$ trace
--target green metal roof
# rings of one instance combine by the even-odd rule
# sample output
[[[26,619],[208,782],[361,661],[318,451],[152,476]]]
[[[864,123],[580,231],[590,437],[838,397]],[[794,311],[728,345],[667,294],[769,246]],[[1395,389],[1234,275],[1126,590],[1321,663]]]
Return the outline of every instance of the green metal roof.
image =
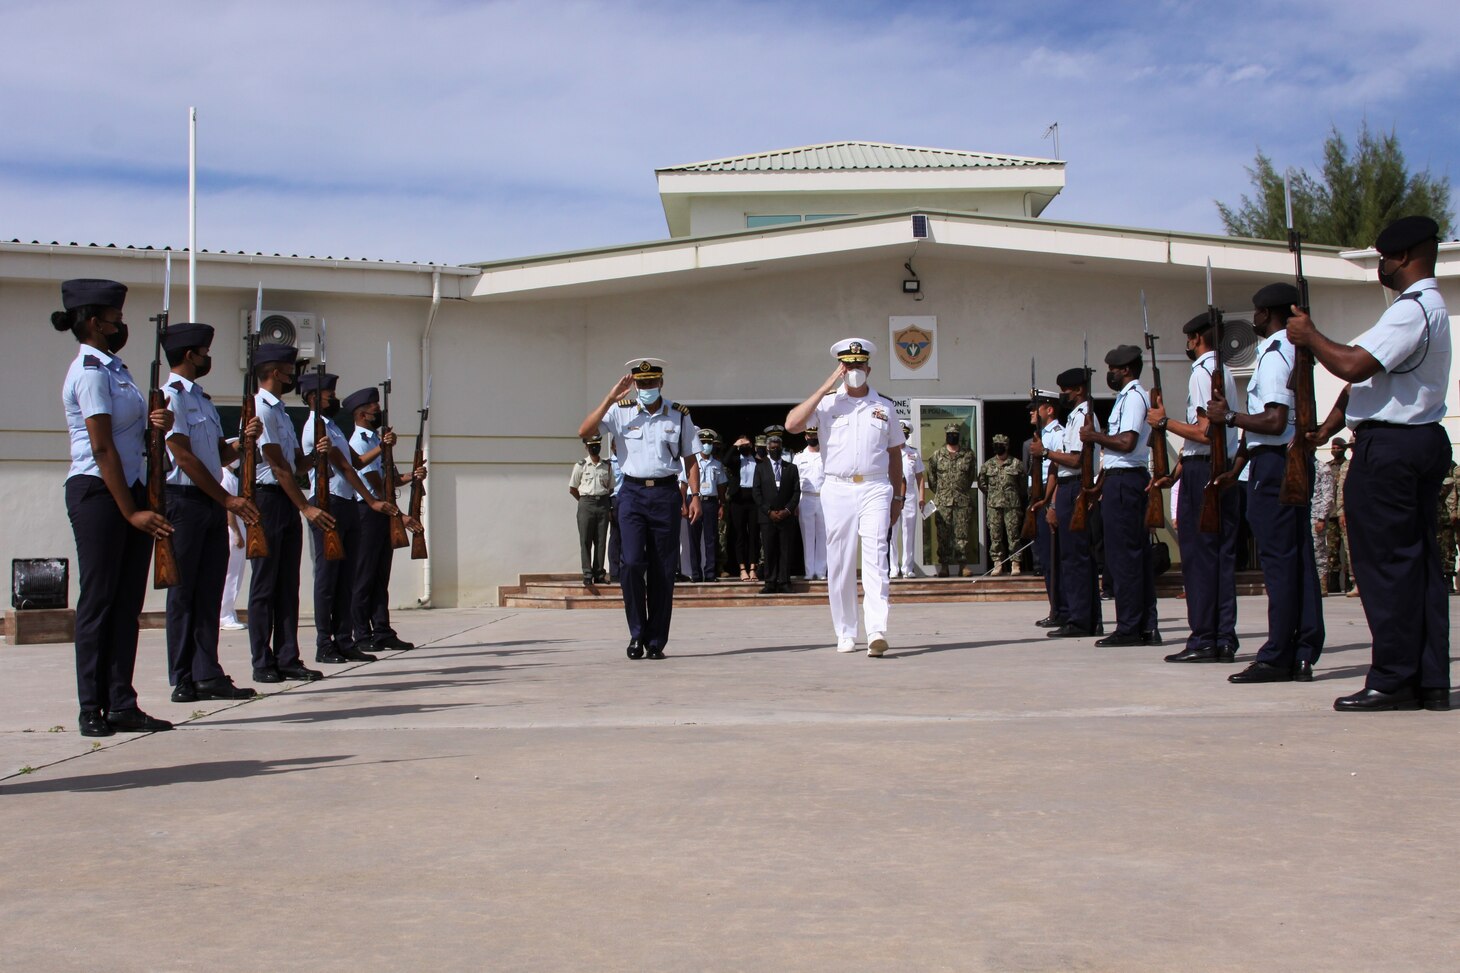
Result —
[[[991,168],[1049,166],[1064,166],[1061,160],[951,150],[861,141],[844,141],[789,148],[667,167],[657,172],[757,172]]]

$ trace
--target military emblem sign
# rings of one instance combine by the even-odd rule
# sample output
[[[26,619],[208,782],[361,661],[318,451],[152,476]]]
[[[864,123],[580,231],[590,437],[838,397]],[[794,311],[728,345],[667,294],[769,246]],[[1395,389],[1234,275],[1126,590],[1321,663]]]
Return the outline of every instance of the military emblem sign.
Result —
[[[891,379],[937,379],[937,374],[936,316],[894,316],[889,319],[890,342],[894,351],[889,364]]]

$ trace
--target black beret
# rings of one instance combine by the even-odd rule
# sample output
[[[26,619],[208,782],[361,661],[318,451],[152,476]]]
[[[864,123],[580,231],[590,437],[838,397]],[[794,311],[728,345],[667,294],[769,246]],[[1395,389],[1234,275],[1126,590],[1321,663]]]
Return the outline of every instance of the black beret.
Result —
[[[63,308],[68,311],[83,306],[101,306],[122,309],[128,288],[119,282],[103,279],[72,279],[61,282]]]
[[[1141,360],[1142,354],[1140,347],[1130,345],[1120,345],[1108,352],[1105,357],[1105,363],[1110,366],[1117,367],[1128,366]]]
[[[211,346],[215,330],[210,324],[187,322],[186,323],[170,324],[163,340],[164,350],[171,352],[175,352],[187,349]]]
[[[1252,298],[1253,309],[1278,308],[1287,309],[1300,303],[1300,295],[1297,287],[1287,282],[1276,282],[1265,286],[1255,293]]]
[[[1062,390],[1079,386],[1084,386],[1088,387],[1089,383],[1090,370],[1082,367],[1076,367],[1060,372],[1056,379],[1057,384]]]
[[[1431,218],[1424,216],[1408,216],[1393,221],[1380,232],[1376,238],[1375,247],[1381,254],[1398,254],[1426,241],[1439,238],[1439,225]]]
[[[297,390],[301,395],[322,389],[334,390],[338,381],[338,376],[331,373],[324,373],[322,377],[319,372],[312,370],[300,376],[297,385]]]
[[[352,414],[356,410],[364,406],[380,402],[380,395],[378,387],[371,386],[353,392],[343,400],[342,405],[344,411],[348,414]]]
[[[1200,333],[1207,330],[1210,326],[1211,320],[1209,312],[1205,311],[1191,318],[1183,327],[1183,333],[1188,335]]]
[[[292,364],[296,363],[298,352],[296,347],[290,345],[271,343],[259,345],[255,351],[254,358],[254,365],[274,363],[278,362]]]

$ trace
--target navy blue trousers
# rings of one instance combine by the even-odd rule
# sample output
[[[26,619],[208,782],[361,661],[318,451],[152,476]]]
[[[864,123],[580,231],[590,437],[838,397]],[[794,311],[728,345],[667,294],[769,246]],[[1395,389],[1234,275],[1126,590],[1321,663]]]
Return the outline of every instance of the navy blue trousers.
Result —
[[[1064,609],[1058,588],[1058,567],[1053,559],[1054,531],[1046,520],[1046,508],[1041,508],[1036,515],[1036,535],[1034,548],[1037,560],[1042,567],[1044,584],[1048,600],[1051,617],[1062,617]]]
[[[650,487],[625,479],[617,499],[617,509],[621,551],[620,584],[631,638],[641,641],[646,648],[662,649],[667,642],[672,611],[674,581],[679,560],[680,497],[675,476],[669,475]]]
[[[1157,617],[1154,567],[1145,516],[1149,494],[1145,491],[1150,478],[1145,470],[1106,470],[1100,507],[1104,528],[1105,567],[1112,581],[1116,615],[1116,635],[1140,635],[1157,629]]]
[[[1451,463],[1451,448],[1446,434],[1438,424],[1408,427],[1371,427],[1358,429],[1345,490],[1345,513],[1352,550],[1352,568],[1372,637],[1372,661],[1366,684],[1371,689],[1389,693],[1408,687],[1439,689],[1450,687],[1448,598],[1437,546],[1438,495]]]
[[[352,633],[355,644],[369,639],[396,635],[389,621],[389,583],[395,550],[390,546],[390,516],[376,512],[363,503],[356,501],[358,521],[354,579],[351,593]]]
[[[691,578],[695,580],[715,581],[717,574],[718,520],[720,502],[717,496],[701,496],[701,518],[689,525]]]
[[[114,711],[136,708],[137,696],[133,683],[140,612],[148,583],[153,540],[123,518],[102,478],[78,474],[67,479],[64,489],[66,506],[76,542],[79,590],[75,619],[75,650],[78,696],[80,709]],[[146,506],[145,488],[134,484],[131,495],[139,509]]]
[[[1092,506],[1087,513],[1087,528],[1083,531],[1070,530],[1070,521],[1080,490],[1080,478],[1072,477],[1058,482],[1056,500],[1060,547],[1059,584],[1062,590],[1066,618],[1069,623],[1094,633],[1101,622],[1101,607],[1098,587],[1099,581],[1090,547],[1090,524],[1100,515],[1099,506]]]
[[[1291,668],[1298,662],[1316,663],[1321,655],[1325,639],[1321,596],[1310,532],[1311,504],[1286,506],[1278,502],[1286,467],[1285,450],[1259,448],[1250,455],[1247,467],[1247,516],[1258,550],[1268,601],[1268,635],[1257,653],[1257,661],[1283,668]]]
[[[1234,487],[1220,495],[1221,531],[1210,534],[1201,532],[1199,525],[1206,486],[1210,479],[1211,460],[1209,456],[1183,456],[1178,504],[1178,533],[1190,634],[1186,644],[1189,649],[1219,645],[1236,647],[1238,643],[1235,632],[1236,616],[1235,571],[1236,542],[1240,512],[1239,493]]]
[[[219,616],[229,557],[229,538],[225,509],[197,488],[167,486],[167,517],[174,527],[173,544],[180,579],[179,583],[168,590],[166,602],[166,632],[170,683],[214,679],[225,675],[218,661]]]
[[[258,669],[299,665],[298,636],[300,565],[302,553],[302,529],[300,515],[293,503],[280,487],[260,484],[255,490],[255,504],[259,508],[270,557],[252,559],[248,606],[248,624],[253,668]]]
[[[311,548],[314,566],[314,606],[317,652],[327,652],[332,647],[354,648],[352,604],[356,569],[355,560],[359,554],[359,502],[332,496],[329,502],[346,557],[335,562],[324,558],[324,533],[311,525]]]

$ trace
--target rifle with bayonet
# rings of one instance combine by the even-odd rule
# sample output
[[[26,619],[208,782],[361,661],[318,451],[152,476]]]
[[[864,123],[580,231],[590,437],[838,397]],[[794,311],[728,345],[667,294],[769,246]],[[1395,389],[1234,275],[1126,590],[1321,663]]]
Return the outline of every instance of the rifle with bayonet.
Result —
[[[314,469],[315,489],[314,505],[326,514],[330,512],[331,497],[329,487],[332,446],[322,450],[317,447],[318,439],[327,438],[326,421],[322,411],[325,389],[325,321],[321,319],[319,347],[320,355],[316,370],[318,381],[316,388],[311,434],[315,442]],[[323,529],[323,544],[325,559],[329,561],[345,560],[346,554],[337,527]]]
[[[167,470],[166,455],[166,431],[148,424],[146,436],[148,469],[147,497],[149,509],[158,516],[166,517],[165,475]],[[163,343],[167,333],[169,319],[171,274],[171,251],[166,254],[163,291],[163,305],[160,313],[151,319],[155,324],[155,352],[150,371],[149,413],[167,409],[166,397],[161,384],[161,367],[163,352]],[[177,585],[180,581],[179,570],[170,535],[156,537],[154,564],[154,588],[163,589]]]
[[[1098,495],[1095,464],[1095,441],[1086,441],[1082,444],[1080,464],[1080,490],[1071,516],[1070,527],[1072,531],[1086,531],[1089,509]],[[1084,365],[1082,371],[1086,398],[1085,402],[1087,410],[1083,422],[1083,428],[1094,430],[1095,418],[1090,379],[1092,374],[1088,364],[1088,334],[1084,340]]]
[[[1150,332],[1146,298],[1143,289],[1140,293],[1145,346],[1151,367],[1151,392],[1153,405],[1159,407],[1164,405],[1164,400],[1155,344],[1158,338]],[[1152,481],[1158,481],[1169,477],[1169,460],[1165,433],[1151,428],[1149,442],[1151,453]],[[1159,529],[1165,525],[1165,507],[1162,490],[1153,486],[1149,492],[1145,523],[1148,529]]]
[[[1021,531],[1021,540],[1033,539],[1037,533],[1036,508],[1039,501],[1043,498],[1044,484],[1042,474],[1043,460],[1031,453],[1030,460],[1028,498],[1026,512]],[[1030,395],[1031,411],[1034,415],[1031,421],[1032,431],[1030,443],[1031,449],[1041,441],[1037,404],[1039,393],[1036,380],[1036,370],[1035,359],[1031,356],[1031,382]]]
[[[1204,533],[1220,533],[1222,529],[1221,495],[1218,479],[1228,471],[1226,424],[1214,421],[1208,416],[1208,436],[1211,448],[1210,477],[1204,489],[1203,502],[1198,528]],[[1208,311],[1214,354],[1211,376],[1211,398],[1226,400],[1224,357],[1224,328],[1222,312],[1214,305],[1211,264],[1208,258],[1206,273]]]
[[[244,379],[239,432],[240,496],[252,503],[255,499],[258,456],[257,446],[246,438],[245,431],[256,417],[256,395],[255,356],[259,341],[262,312],[262,286],[260,282],[257,290],[255,311],[246,339]],[[261,518],[246,526],[245,554],[248,559],[267,558],[270,554],[266,535]]]
[[[1294,392],[1293,434],[1287,450],[1285,473],[1279,497],[1280,504],[1295,506],[1308,505],[1311,501],[1314,446],[1310,437],[1317,427],[1314,375],[1314,356],[1308,347],[1296,347],[1289,387]],[[1299,307],[1305,314],[1309,312],[1309,284],[1303,272],[1301,238],[1294,225],[1290,179],[1284,178],[1286,220],[1289,250],[1294,254],[1296,284],[1299,294]]]
[[[423,403],[420,411],[420,427],[416,441],[412,467],[411,491],[409,505],[409,514],[416,522],[421,522],[422,504],[425,494],[424,481],[415,474],[425,466],[424,443],[424,435],[428,420],[432,388],[431,377],[428,375]],[[428,555],[425,535],[423,530],[414,534],[411,541],[411,558],[415,560],[426,559]]]
[[[381,443],[380,449],[382,489],[382,499],[394,504],[399,484],[393,456],[393,446],[384,438],[391,430],[389,422],[389,397],[392,387],[392,360],[391,345],[388,341],[386,355],[386,368],[385,381],[381,383],[382,395],[382,405],[380,425]],[[403,548],[411,544],[404,524],[403,515],[398,512],[388,520],[391,549]]]

